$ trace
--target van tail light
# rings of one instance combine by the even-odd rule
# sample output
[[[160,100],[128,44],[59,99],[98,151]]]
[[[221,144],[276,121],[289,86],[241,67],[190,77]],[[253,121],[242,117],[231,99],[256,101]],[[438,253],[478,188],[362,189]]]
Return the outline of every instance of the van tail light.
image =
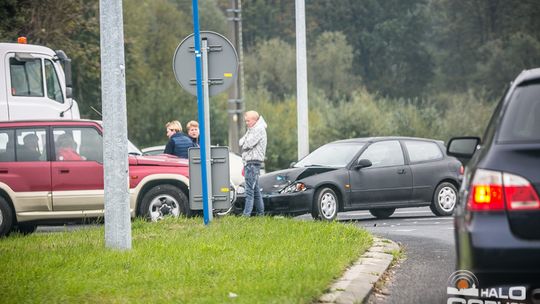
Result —
[[[464,165],[460,166],[459,173],[460,175],[464,175],[464,166],[462,166]]]
[[[519,210],[529,210],[540,209],[540,201],[532,185],[524,178],[517,175],[482,169],[478,169],[471,184],[471,192],[468,199],[467,206],[470,211],[497,211],[507,209],[510,211]]]

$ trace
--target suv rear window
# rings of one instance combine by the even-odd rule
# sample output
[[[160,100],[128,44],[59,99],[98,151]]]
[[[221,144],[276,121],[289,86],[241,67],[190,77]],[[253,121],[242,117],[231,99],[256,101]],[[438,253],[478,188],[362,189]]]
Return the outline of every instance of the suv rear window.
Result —
[[[535,82],[517,87],[511,97],[507,110],[505,111],[498,138],[498,142],[504,143],[507,142],[540,142],[540,82]]]

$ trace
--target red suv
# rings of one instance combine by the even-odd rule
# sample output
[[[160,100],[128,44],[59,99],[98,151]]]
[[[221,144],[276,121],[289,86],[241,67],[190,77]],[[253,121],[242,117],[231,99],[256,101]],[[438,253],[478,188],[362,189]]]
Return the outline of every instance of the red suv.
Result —
[[[14,229],[26,233],[33,232],[38,224],[60,223],[80,219],[102,217],[104,212],[102,126],[98,122],[87,120],[63,121],[20,121],[0,122],[0,236],[6,235]],[[129,179],[131,215],[144,217],[154,221],[168,215],[190,214],[188,196],[189,177],[187,160],[165,155],[153,156],[141,156],[134,146],[130,144],[129,163]]]

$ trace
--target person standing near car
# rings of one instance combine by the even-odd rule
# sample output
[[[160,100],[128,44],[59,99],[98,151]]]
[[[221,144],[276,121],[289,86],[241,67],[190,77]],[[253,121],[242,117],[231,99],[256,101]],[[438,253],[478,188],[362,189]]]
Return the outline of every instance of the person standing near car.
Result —
[[[256,111],[248,111],[244,114],[244,118],[247,128],[245,135],[239,140],[239,144],[242,151],[242,158],[244,165],[245,189],[246,192],[245,205],[243,212],[243,216],[250,216],[254,206],[255,205],[257,215],[264,215],[264,205],[258,182],[261,166],[265,158],[267,139],[266,129],[267,125],[263,117],[259,115]]]
[[[164,153],[167,154],[175,155],[181,158],[188,158],[188,149],[196,146],[188,136],[182,132],[182,127],[179,121],[176,120],[169,122],[165,125],[166,127],[167,136],[170,138],[165,148]]]
[[[199,124],[197,121],[191,120],[193,121],[189,121],[186,126],[187,133],[190,138],[195,145],[198,146],[199,146],[199,137],[200,133],[199,128]]]

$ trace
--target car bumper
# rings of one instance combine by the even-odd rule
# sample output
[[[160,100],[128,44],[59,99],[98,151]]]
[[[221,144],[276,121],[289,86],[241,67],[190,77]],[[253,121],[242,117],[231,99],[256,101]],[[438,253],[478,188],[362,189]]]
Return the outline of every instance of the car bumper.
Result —
[[[540,281],[540,240],[527,240],[518,238],[513,235],[505,212],[488,214],[474,213],[467,222],[464,217],[457,216],[455,220],[455,230],[457,257],[457,268],[471,271],[479,278],[480,284],[485,283],[497,284],[504,281],[528,283],[537,286]]]
[[[265,208],[265,213],[270,214],[293,215],[298,215],[307,213],[311,211],[314,192],[311,188],[302,192],[283,194],[267,194],[263,193],[263,200]],[[237,194],[237,196],[235,204],[238,209],[243,210],[245,203],[245,193]]]

